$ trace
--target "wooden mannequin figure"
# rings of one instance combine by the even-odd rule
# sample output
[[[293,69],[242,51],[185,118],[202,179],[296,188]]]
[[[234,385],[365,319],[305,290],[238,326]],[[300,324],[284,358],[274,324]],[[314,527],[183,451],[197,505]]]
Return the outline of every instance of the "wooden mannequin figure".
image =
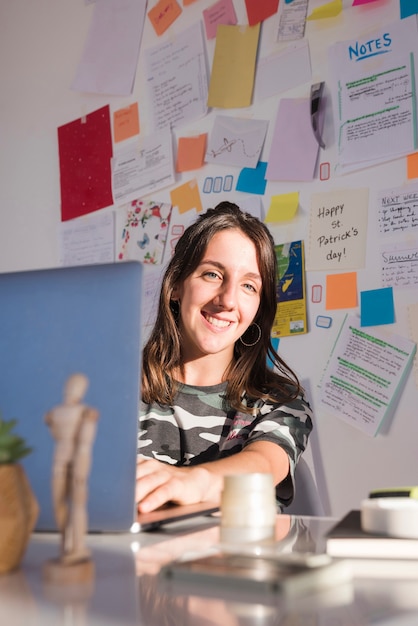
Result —
[[[91,577],[93,573],[93,565],[85,541],[88,528],[87,502],[88,498],[88,480],[91,464],[91,456],[99,414],[97,410],[87,406],[82,402],[88,387],[88,380],[85,375],[78,373],[69,376],[64,388],[63,403],[51,409],[45,416],[45,420],[55,441],[55,447],[52,472],[52,496],[56,523],[61,535],[61,549],[59,559],[47,562],[44,574],[49,580],[67,582],[81,582]]]

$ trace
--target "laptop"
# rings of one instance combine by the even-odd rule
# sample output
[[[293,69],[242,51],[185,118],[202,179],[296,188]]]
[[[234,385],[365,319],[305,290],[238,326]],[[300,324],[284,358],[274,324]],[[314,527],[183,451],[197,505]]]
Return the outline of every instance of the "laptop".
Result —
[[[115,532],[129,530],[135,518],[135,483],[141,352],[141,303],[142,265],[136,262],[67,267],[0,274],[0,412],[4,420],[18,419],[14,432],[24,437],[32,452],[21,460],[41,510],[35,530],[47,531],[56,530],[50,486],[51,482],[54,441],[44,419],[45,414],[56,405],[62,403],[64,383],[72,373],[81,372],[89,378],[89,387],[83,401],[99,411],[96,437],[93,448],[91,469],[88,482],[88,508],[89,530],[96,532]]]
[[[62,402],[65,382],[72,373],[81,372],[89,378],[89,386],[83,402],[99,411],[96,437],[92,452],[92,462],[88,483],[88,519],[90,532],[132,532],[153,529],[163,524],[214,511],[217,507],[209,503],[189,506],[164,506],[161,510],[137,517],[135,502],[135,485],[138,417],[140,394],[141,337],[143,265],[129,260],[122,263],[53,268],[0,274],[0,412],[4,420],[18,419],[14,432],[24,438],[33,451],[21,461],[40,507],[35,531],[56,531],[51,492],[51,484],[54,441],[44,419],[46,413]]]

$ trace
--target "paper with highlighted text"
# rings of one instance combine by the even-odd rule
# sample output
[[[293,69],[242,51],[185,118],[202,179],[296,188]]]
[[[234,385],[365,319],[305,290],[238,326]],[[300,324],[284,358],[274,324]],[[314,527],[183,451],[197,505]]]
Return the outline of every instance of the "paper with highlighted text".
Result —
[[[332,351],[321,382],[320,402],[327,411],[371,436],[376,435],[385,417],[395,401],[404,379],[410,369],[416,350],[416,344],[405,337],[390,333],[382,329],[360,328],[360,320],[353,316],[346,316]]]

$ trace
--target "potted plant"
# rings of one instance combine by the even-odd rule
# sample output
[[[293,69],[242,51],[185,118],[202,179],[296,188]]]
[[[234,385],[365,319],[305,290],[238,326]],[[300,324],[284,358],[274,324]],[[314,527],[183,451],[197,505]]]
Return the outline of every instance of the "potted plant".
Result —
[[[22,458],[32,451],[20,436],[12,432],[17,422],[16,420],[5,421],[0,417],[0,574],[10,571],[18,567],[24,554],[32,531],[35,525],[39,511],[39,507],[31,488],[23,467],[19,462]]]

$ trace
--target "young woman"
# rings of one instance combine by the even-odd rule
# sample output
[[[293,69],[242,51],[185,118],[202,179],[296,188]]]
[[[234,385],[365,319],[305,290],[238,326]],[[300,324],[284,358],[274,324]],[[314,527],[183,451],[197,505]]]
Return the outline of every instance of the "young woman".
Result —
[[[225,475],[242,472],[268,472],[274,476],[279,506],[287,506],[292,501],[294,472],[298,459],[304,450],[312,427],[311,411],[296,376],[272,348],[270,335],[276,312],[276,255],[272,237],[265,224],[228,202],[223,202],[201,215],[185,232],[178,242],[163,279],[156,323],[143,352],[142,400],[138,449],[137,488],[138,511],[147,512],[169,501],[186,504],[209,500],[219,502]],[[269,367],[268,358],[274,363],[275,368]]]

